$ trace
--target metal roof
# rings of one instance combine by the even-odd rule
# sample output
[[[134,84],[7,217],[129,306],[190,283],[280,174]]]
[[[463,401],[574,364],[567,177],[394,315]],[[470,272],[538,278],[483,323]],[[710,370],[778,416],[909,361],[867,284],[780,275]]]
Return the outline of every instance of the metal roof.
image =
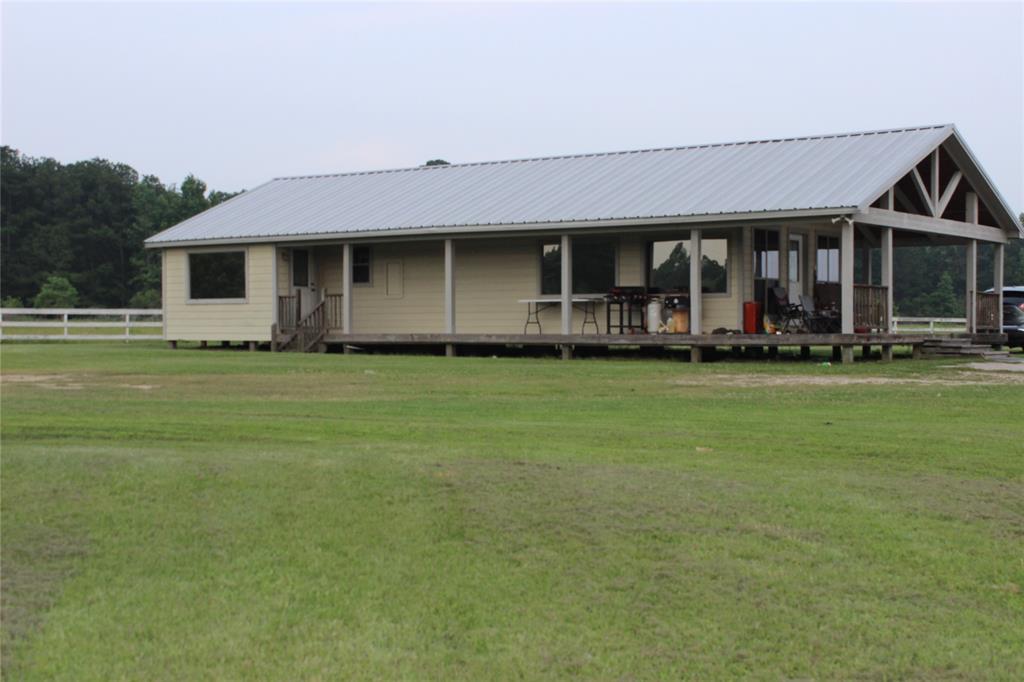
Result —
[[[235,240],[309,236],[313,238],[364,232],[509,226],[748,214],[855,208],[871,201],[955,131],[951,124],[904,129],[656,149],[274,179],[149,238],[148,245],[209,240]]]

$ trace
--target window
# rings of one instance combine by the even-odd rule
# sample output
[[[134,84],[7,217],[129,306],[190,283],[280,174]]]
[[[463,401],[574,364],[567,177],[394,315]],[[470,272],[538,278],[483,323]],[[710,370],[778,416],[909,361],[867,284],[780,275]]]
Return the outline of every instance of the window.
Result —
[[[690,260],[688,246],[688,242],[683,240],[672,240],[668,241],[656,241],[648,243],[648,286],[666,292],[689,292],[689,276]]]
[[[547,295],[559,294],[561,289],[561,251],[559,243],[546,243],[542,245],[541,258],[541,295]]]
[[[608,241],[574,241],[572,249],[573,270],[572,285],[572,294],[589,294],[606,293],[615,286],[616,250],[614,242]],[[561,293],[561,250],[560,243],[543,243],[541,251],[541,295],[557,295]]]
[[[754,279],[771,280],[779,280],[779,237],[778,232],[766,230],[754,230]]]
[[[190,253],[188,262],[189,270],[189,300],[245,300],[246,294],[245,251],[240,251],[220,252]]]
[[[366,284],[368,285],[372,283],[371,274],[371,256],[370,247],[366,246],[357,246],[352,249],[353,266],[352,264],[352,280],[354,284]]]
[[[572,254],[572,267],[573,271],[572,284],[572,294],[605,294],[615,286],[616,256],[615,244],[610,241],[583,241],[573,243]]]
[[[819,236],[817,242],[816,282],[839,282],[839,245],[840,241],[838,237]]]
[[[701,286],[703,294],[728,293],[728,240],[724,238],[709,238],[701,240],[701,253],[702,257],[701,272],[702,279]]]
[[[309,252],[306,250],[293,250],[292,255],[292,270],[293,286],[298,287],[305,287],[309,285]]]

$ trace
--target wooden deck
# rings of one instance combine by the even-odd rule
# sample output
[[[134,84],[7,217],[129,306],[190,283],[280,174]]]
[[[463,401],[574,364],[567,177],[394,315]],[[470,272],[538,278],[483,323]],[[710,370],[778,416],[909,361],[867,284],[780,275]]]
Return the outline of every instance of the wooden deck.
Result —
[[[915,358],[919,356],[922,344],[944,337],[966,338],[978,344],[1005,344],[1005,336],[997,333],[979,334],[902,334],[880,333],[848,334],[710,334],[700,335],[678,334],[570,334],[452,334],[434,333],[412,334],[383,333],[377,334],[344,334],[332,329],[323,336],[319,349],[326,350],[329,346],[356,347],[370,349],[377,347],[442,347],[448,355],[456,355],[459,347],[547,347],[560,350],[563,358],[571,358],[575,348],[650,348],[689,349],[691,360],[700,362],[705,351],[717,348],[756,348],[773,350],[782,347],[800,348],[803,355],[813,347],[830,347],[843,362],[852,362],[854,347],[878,347],[883,360],[891,359],[893,346],[913,346]],[[278,342],[289,338],[287,334],[278,335]]]
[[[933,334],[883,334],[879,333],[859,334],[711,334],[699,335],[677,334],[638,334],[634,335],[598,334],[347,334],[329,332],[323,341],[330,344],[371,345],[489,345],[534,346],[625,347],[749,347],[854,346],[915,345],[937,337]],[[1001,334],[974,334],[973,338],[976,342],[997,344],[1006,341]]]

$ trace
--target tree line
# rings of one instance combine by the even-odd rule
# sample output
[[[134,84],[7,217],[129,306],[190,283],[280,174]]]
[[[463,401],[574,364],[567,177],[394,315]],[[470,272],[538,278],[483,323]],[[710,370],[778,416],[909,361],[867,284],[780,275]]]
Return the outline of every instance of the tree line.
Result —
[[[156,175],[141,175],[129,165],[98,159],[63,164],[51,158],[30,157],[3,145],[0,172],[0,293],[5,307],[160,307],[160,254],[142,248],[145,239],[235,195],[227,192],[208,191],[204,182],[190,174],[180,185],[165,185]],[[894,250],[895,302],[900,316],[963,316],[966,269],[964,247],[928,246]],[[1024,285],[1024,241],[1012,240],[1006,247],[1004,279],[1007,285]],[[983,245],[980,249],[979,280],[983,291],[992,281],[991,246]],[[875,250],[875,272],[880,270],[879,253]],[[442,160],[431,160],[428,165],[441,165]]]
[[[144,239],[227,199],[235,193],[208,191],[204,182],[190,174],[179,186],[164,184],[156,175],[141,175],[129,165],[97,158],[65,165],[51,158],[29,157],[6,145],[0,149],[0,284],[4,306],[150,307],[160,307],[160,254],[143,248]]]

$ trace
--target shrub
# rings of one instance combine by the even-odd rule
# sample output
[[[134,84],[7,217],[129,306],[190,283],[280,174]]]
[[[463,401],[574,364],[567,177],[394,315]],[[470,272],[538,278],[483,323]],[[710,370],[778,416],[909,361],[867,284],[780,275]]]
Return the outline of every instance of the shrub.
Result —
[[[65,277],[57,276],[49,276],[34,299],[33,304],[35,308],[72,308],[78,303],[78,293],[74,286]]]

